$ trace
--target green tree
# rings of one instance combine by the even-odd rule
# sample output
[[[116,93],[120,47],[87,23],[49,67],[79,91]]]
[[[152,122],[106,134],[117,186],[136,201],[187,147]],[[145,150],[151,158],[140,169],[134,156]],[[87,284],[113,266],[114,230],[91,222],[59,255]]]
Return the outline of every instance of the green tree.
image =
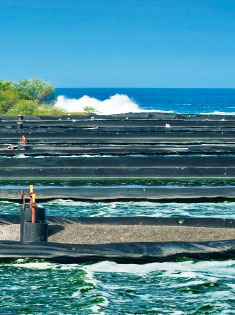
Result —
[[[95,113],[95,111],[96,111],[94,107],[89,106],[85,106],[83,109],[85,113],[90,114]]]
[[[0,90],[0,113],[1,115],[4,114],[14,106],[20,99],[20,97],[17,91],[13,89],[8,89],[10,90],[5,89],[4,90]]]
[[[3,91],[10,90],[10,89],[12,90],[16,88],[16,84],[12,81],[4,81],[0,79],[0,92]]]
[[[53,106],[55,98],[55,94],[54,87],[47,83],[37,78],[32,79],[20,81],[16,83],[12,81],[4,81],[0,79],[0,115],[16,115],[20,114],[25,115],[65,115],[69,113],[64,110],[59,109]],[[92,107],[86,106],[83,113],[72,113],[75,114],[84,115],[94,113],[95,109]]]
[[[20,114],[25,115],[53,115],[51,116],[58,115],[63,115],[67,114],[65,111],[58,109],[53,106],[45,104],[39,104],[37,100],[21,100],[15,104],[11,109],[7,111],[6,115],[13,116]]]
[[[25,115],[34,115],[35,112],[37,108],[37,102],[31,100],[27,100],[21,99],[23,100],[18,101],[13,107],[8,110],[6,114],[8,115],[12,115],[12,116],[20,114]]]
[[[32,78],[34,79],[19,81],[17,85],[18,86],[16,86],[21,96],[21,98],[31,100],[38,100],[40,104],[41,103],[44,103],[51,102],[55,100],[55,94],[54,87],[43,81],[37,78]]]

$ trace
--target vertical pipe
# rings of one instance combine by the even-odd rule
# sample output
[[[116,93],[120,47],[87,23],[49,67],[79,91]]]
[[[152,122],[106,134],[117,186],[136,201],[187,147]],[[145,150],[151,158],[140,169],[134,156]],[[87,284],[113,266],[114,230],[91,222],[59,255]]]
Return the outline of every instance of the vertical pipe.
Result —
[[[36,222],[36,208],[34,207],[32,207],[32,223],[35,224]]]
[[[36,198],[36,194],[32,194],[32,202],[31,204],[32,208],[31,206],[32,212],[32,223],[35,224],[36,222],[36,204],[35,200]]]

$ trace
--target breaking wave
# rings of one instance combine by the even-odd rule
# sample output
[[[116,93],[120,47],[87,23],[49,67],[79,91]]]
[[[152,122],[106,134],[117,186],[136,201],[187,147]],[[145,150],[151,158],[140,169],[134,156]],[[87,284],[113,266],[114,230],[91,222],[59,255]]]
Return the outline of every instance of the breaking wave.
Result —
[[[135,112],[171,112],[173,111],[150,110],[146,110],[142,109],[130,98],[126,95],[122,94],[116,94],[102,101],[90,96],[85,95],[78,99],[72,98],[67,98],[63,95],[58,96],[55,105],[58,108],[65,110],[69,112],[83,112],[88,107],[92,107],[95,113],[100,114],[106,115],[113,114],[117,114]]]
[[[55,106],[59,108],[64,109],[70,112],[82,112],[87,108],[85,107],[90,107],[94,108],[95,112],[101,114],[116,114],[132,112],[141,112],[141,110],[137,104],[133,101],[126,95],[120,94],[116,94],[105,100],[101,101],[95,98],[85,95],[79,99],[69,99],[62,95],[58,96]]]

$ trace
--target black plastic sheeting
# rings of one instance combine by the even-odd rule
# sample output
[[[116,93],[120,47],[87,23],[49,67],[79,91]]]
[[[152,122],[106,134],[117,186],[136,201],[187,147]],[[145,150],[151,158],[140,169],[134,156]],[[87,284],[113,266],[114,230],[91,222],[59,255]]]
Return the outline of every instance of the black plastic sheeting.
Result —
[[[66,188],[62,187],[58,188],[43,188],[37,187],[37,201],[41,202],[56,199],[67,199],[83,201],[126,201],[130,200],[145,201],[174,202],[195,202],[218,201],[235,200],[235,189],[232,187],[195,187],[165,188],[160,187],[156,188],[147,187],[143,188],[103,187],[90,187]],[[0,189],[0,200],[21,202],[21,189]]]
[[[67,132],[71,131],[75,132],[86,131],[91,131],[96,130],[96,131],[109,133],[110,132],[122,132],[120,133],[129,132],[167,132],[170,127],[171,131],[178,132],[230,132],[228,131],[234,132],[235,128],[230,126],[231,127],[220,126],[214,127],[216,126],[200,126],[196,127],[186,126],[173,126],[169,127],[161,126],[121,126],[121,125],[113,127],[114,126],[93,126],[81,127],[78,123],[78,125],[73,124],[61,125],[48,126],[44,125],[39,126],[22,124],[20,125],[4,126],[0,124],[0,132],[3,132],[7,130],[12,132],[18,130],[24,131],[24,133],[33,132],[59,132],[57,133],[63,132]]]
[[[183,155],[199,154],[214,155],[235,154],[235,146],[202,146],[190,147],[186,146],[182,147],[163,147],[145,146],[137,145],[134,147],[117,146],[109,147],[100,146],[94,147],[85,147],[85,146],[78,148],[65,148],[67,147],[60,148],[51,146],[49,147],[33,148],[29,150],[14,150],[0,149],[0,155],[5,156],[16,156],[20,154],[24,154],[26,156],[57,156],[80,155],[88,154],[91,155],[129,155],[133,154],[150,155],[170,155],[174,154]]]
[[[148,217],[144,216],[122,217],[65,217],[51,216],[47,216],[46,221],[50,224],[58,224],[62,225],[69,224],[80,224],[91,225],[95,224],[120,225],[147,225],[154,226],[158,225],[171,226],[179,226],[198,227],[221,228],[235,228],[235,219],[210,218],[206,217],[194,218],[170,217]],[[0,215],[0,224],[20,224],[20,217],[15,215]]]
[[[172,137],[156,138],[153,137],[149,138],[144,138],[140,137],[136,138],[105,138],[85,137],[87,138],[78,137],[64,138],[57,134],[57,136],[53,134],[53,137],[48,136],[47,138],[33,137],[30,135],[27,136],[27,140],[30,145],[32,144],[31,148],[37,150],[41,148],[51,148],[46,145],[54,144],[53,145],[59,148],[63,147],[64,148],[68,147],[69,149],[76,148],[76,146],[85,145],[97,146],[104,145],[120,145],[118,146],[128,145],[134,147],[135,144],[146,146],[152,146],[156,147],[164,145],[173,145],[177,146],[182,145],[194,146],[198,145],[205,144],[212,146],[220,144],[220,149],[224,144],[228,145],[230,144],[235,145],[235,138],[199,138],[201,137],[193,138],[170,138]],[[18,136],[14,137],[0,138],[0,144],[2,144],[2,148],[10,143],[11,144],[17,144],[21,136],[19,133]]]
[[[140,113],[129,113],[106,115],[100,115],[94,114],[84,115],[80,115],[48,116],[43,116],[37,115],[39,116],[25,115],[24,117],[24,121],[64,121],[72,120],[74,119],[85,120],[89,119],[94,120],[98,119],[107,120],[121,120],[126,119],[130,120],[137,119],[146,119],[150,120],[154,119],[161,120],[167,119],[180,120],[188,120],[192,121],[196,120],[203,121],[203,120],[208,121],[235,121],[235,115],[229,115],[207,114],[184,114],[157,112],[144,112]],[[18,118],[18,116],[0,116],[0,121],[16,121]]]
[[[115,127],[126,127],[130,128],[133,127],[137,128],[142,127],[151,127],[166,128],[166,124],[170,124],[170,126],[175,128],[179,127],[188,128],[234,128],[234,121],[230,120],[223,121],[219,120],[188,120],[178,119],[176,120],[171,118],[158,120],[159,119],[121,119],[117,120],[111,119],[97,119],[93,120],[89,119],[83,119],[78,118],[70,120],[24,120],[23,125],[24,128],[35,128],[62,127],[69,128],[67,127],[86,128],[93,128],[100,127],[98,128]],[[4,121],[0,121],[0,128],[8,127],[13,128],[17,128],[16,120],[6,120]]]
[[[99,181],[106,181],[110,179],[116,179],[120,178],[131,179],[152,179],[179,178],[200,178],[233,179],[235,178],[235,168],[223,167],[163,167],[165,168],[151,167],[142,168],[136,167],[92,167],[88,168],[84,167],[62,168],[58,167],[50,168],[32,168],[9,168],[1,169],[1,179],[24,179],[51,178],[51,180],[62,179],[66,178],[87,181],[87,177]]]
[[[195,218],[165,217],[160,217],[160,218],[140,216],[136,217],[85,217],[75,218],[59,217],[53,216],[55,217],[47,217],[47,221],[50,223],[57,224],[97,224],[120,225],[149,225],[154,226],[158,225],[171,226],[180,226],[199,227],[222,228],[235,228],[235,219],[207,218]]]
[[[0,241],[0,260],[5,261],[9,260],[26,258],[37,259],[44,259],[62,263],[76,263],[93,261],[109,260],[126,263],[137,263],[158,262],[173,261],[185,257],[202,260],[217,259],[227,259],[235,257],[235,240],[229,240],[225,241],[201,242],[161,242],[153,243],[149,242],[133,243],[88,244],[70,244],[48,243],[44,242],[36,243],[24,243],[13,241]]]
[[[196,138],[209,139],[211,138],[216,139],[234,139],[235,135],[235,131],[230,130],[220,131],[205,131],[201,130],[197,131],[192,130],[186,131],[177,131],[172,128],[167,129],[167,127],[165,131],[136,131],[136,132],[132,130],[128,131],[115,131],[117,130],[104,131],[97,129],[90,130],[84,131],[77,131],[70,128],[66,130],[62,129],[44,129],[44,131],[40,129],[32,131],[30,130],[24,130],[17,133],[16,130],[12,129],[6,130],[4,127],[4,132],[1,132],[1,138],[7,139],[10,138],[16,139],[24,135],[28,138],[62,138],[66,139],[75,138],[117,138],[136,138],[140,137],[148,139],[149,138],[161,139],[162,138],[175,138],[173,139],[182,138],[188,138],[192,139]]]
[[[68,127],[63,126],[59,127],[57,126],[51,127],[39,126],[41,127],[34,126],[26,127],[24,124],[24,127],[21,126],[20,130],[26,134],[33,132],[48,132],[53,133],[55,132],[60,134],[62,132],[87,132],[92,131],[100,132],[108,134],[112,134],[114,131],[116,135],[117,134],[134,133],[134,134],[139,133],[153,133],[158,135],[159,132],[164,133],[169,133],[168,128],[164,127],[154,127],[156,126],[148,127],[129,127],[119,126],[114,128],[112,127],[87,127],[83,128],[78,126]],[[219,136],[224,134],[227,135],[235,132],[235,128],[215,127],[193,127],[195,128],[189,127],[171,127],[171,132],[176,133],[182,133],[182,132],[189,133],[199,133],[199,137],[202,132],[209,134],[214,133],[218,133]],[[7,128],[4,126],[0,127],[0,132],[6,132],[6,128],[8,132],[15,132],[20,128],[17,126],[12,126]]]
[[[17,165],[15,159],[1,159],[1,168],[6,167],[35,167],[37,168],[46,167],[46,168],[58,166],[62,168],[65,167],[119,167],[162,167],[182,167],[180,166],[189,167],[193,166],[196,167],[228,167],[235,166],[235,161],[234,157],[228,156],[181,156],[153,156],[148,157],[141,156],[135,157],[131,156],[125,157],[126,156],[116,157],[96,157],[89,157],[91,158],[83,157],[75,157],[65,158],[53,157],[37,158],[17,159]]]

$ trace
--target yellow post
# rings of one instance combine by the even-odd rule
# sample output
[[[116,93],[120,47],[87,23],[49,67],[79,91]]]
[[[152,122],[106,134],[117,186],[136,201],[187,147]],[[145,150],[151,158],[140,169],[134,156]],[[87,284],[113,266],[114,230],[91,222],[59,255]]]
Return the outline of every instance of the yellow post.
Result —
[[[34,186],[32,185],[30,185],[30,193],[33,193]]]
[[[36,193],[32,194],[32,201],[35,202],[36,198],[36,194],[34,194]]]

